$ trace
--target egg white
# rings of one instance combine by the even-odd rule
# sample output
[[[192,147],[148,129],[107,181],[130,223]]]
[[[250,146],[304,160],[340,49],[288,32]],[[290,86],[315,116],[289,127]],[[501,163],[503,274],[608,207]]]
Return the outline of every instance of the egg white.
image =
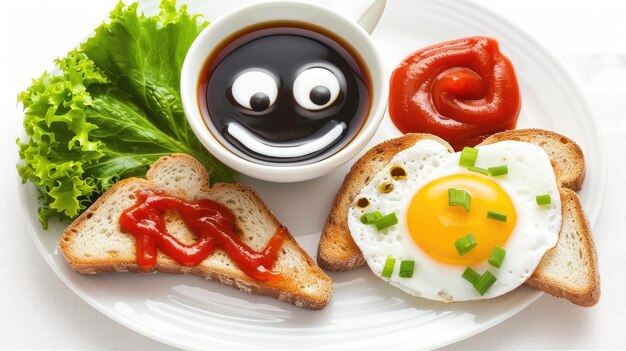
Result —
[[[506,164],[508,168],[508,174],[500,177],[488,177],[503,188],[513,203],[517,216],[516,225],[504,247],[507,255],[499,269],[485,262],[471,267],[480,273],[488,270],[496,276],[497,282],[482,296],[474,289],[472,285],[461,277],[466,267],[446,264],[434,260],[415,243],[408,231],[407,212],[414,195],[425,185],[438,178],[453,174],[466,173],[477,174],[459,166],[460,153],[450,154],[444,146],[432,140],[422,140],[411,147],[398,153],[361,191],[356,197],[348,212],[348,222],[350,231],[371,270],[379,277],[388,256],[396,258],[396,265],[391,278],[380,278],[412,295],[432,300],[448,302],[493,298],[513,290],[530,277],[546,252],[556,244],[561,225],[561,203],[555,176],[549,159],[544,151],[536,145],[514,141],[506,141],[478,147],[479,151],[476,167],[486,168]],[[399,223],[379,232],[374,225],[366,225],[360,222],[361,214],[378,210],[383,214],[396,213]],[[415,260],[414,277],[402,278],[398,276],[400,260]],[[390,168],[400,165],[408,172],[404,180],[393,180],[389,173]],[[551,194],[551,205],[537,206],[535,195]],[[389,193],[381,193],[377,186],[384,181],[392,181],[395,188]],[[367,208],[359,209],[355,202],[364,196],[371,202]]]

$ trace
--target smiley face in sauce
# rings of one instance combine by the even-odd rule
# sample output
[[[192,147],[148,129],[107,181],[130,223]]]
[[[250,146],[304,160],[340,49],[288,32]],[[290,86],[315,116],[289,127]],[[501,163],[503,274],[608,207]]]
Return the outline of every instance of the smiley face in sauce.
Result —
[[[206,79],[200,89],[200,101],[204,97],[205,121],[219,141],[234,153],[253,162],[292,165],[308,164],[328,157],[342,148],[355,136],[363,124],[369,111],[370,101],[370,80],[367,72],[348,46],[341,44],[330,36],[311,28],[298,27],[293,24],[275,24],[270,26],[250,29],[222,47],[207,62]]]

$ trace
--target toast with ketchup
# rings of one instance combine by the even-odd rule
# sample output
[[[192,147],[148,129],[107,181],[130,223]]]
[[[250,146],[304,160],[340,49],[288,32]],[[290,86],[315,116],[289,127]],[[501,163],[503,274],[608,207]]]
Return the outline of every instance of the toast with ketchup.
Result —
[[[113,272],[157,272],[191,274],[238,288],[244,292],[271,296],[306,309],[321,309],[328,303],[332,290],[332,281],[314,262],[250,187],[240,184],[216,184],[210,188],[208,173],[198,161],[185,153],[160,158],[148,171],[145,179],[131,178],[120,181],[105,193],[65,230],[60,240],[60,246],[66,260],[74,271],[86,274]]]

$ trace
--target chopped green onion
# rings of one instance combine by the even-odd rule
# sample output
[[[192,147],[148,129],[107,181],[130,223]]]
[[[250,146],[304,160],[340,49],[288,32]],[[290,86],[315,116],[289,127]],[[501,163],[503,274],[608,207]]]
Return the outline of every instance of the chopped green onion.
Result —
[[[467,267],[463,274],[462,273],[462,277],[473,285],[474,284],[477,282],[481,275],[470,267]]]
[[[551,203],[551,196],[548,194],[544,194],[546,195],[540,195],[536,196],[536,202],[538,206],[546,205]]]
[[[488,218],[503,222],[506,222],[507,219],[507,215],[505,214],[494,211],[488,211],[487,216]]]
[[[364,224],[374,224],[376,220],[383,217],[381,213],[379,211],[375,211],[375,212],[366,213],[364,214],[360,217],[360,221]]]
[[[485,271],[480,277],[473,285],[474,287],[478,292],[481,296],[485,294],[490,287],[497,281],[496,277],[490,272],[489,271]]]
[[[374,213],[364,213],[366,214],[362,214],[362,215],[360,218],[361,223],[365,224],[369,224],[373,223],[374,220],[375,222],[375,217]]]
[[[456,240],[454,245],[458,252],[461,256],[467,253],[476,247],[477,245],[472,233],[467,234],[467,235]]]
[[[489,175],[489,174],[488,170],[483,168],[472,166],[468,167],[467,169],[470,171],[478,173],[485,175]]]
[[[392,212],[388,214],[377,219],[376,219],[374,223],[378,231],[389,227],[394,225],[398,223],[397,215],[393,212]]]
[[[493,266],[497,268],[500,268],[506,254],[506,250],[503,249],[497,246],[495,246],[488,260],[488,263]]]
[[[459,206],[464,207],[468,213],[470,209],[471,195],[467,191],[453,188],[449,188],[448,191],[449,202],[449,206]]]
[[[459,165],[463,167],[469,167],[474,166],[475,163],[477,158],[478,153],[478,149],[470,147],[464,147],[462,151],[460,156]]]
[[[384,267],[381,273],[381,276],[384,277],[390,278],[392,275],[395,265],[396,259],[392,257],[388,257],[386,260]]]
[[[507,165],[500,165],[502,166],[490,167],[489,166],[488,171],[491,176],[499,176],[508,174],[508,169]]]
[[[413,276],[414,268],[414,261],[412,260],[403,260],[400,265],[400,269],[399,276],[405,278],[410,278]]]

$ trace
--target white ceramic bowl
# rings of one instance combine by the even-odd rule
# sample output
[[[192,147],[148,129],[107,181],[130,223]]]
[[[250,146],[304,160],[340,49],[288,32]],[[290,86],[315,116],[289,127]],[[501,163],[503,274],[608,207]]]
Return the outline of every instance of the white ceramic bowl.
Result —
[[[355,22],[327,8],[307,2],[293,1],[264,1],[242,7],[227,13],[215,20],[199,34],[187,53],[181,72],[181,99],[187,119],[195,134],[208,151],[225,164],[239,172],[259,179],[277,182],[293,182],[311,179],[324,175],[354,157],[369,141],[374,135],[383,117],[387,105],[388,91],[388,79],[383,61],[367,32]],[[216,47],[219,47],[223,40],[233,33],[256,24],[274,21],[287,21],[302,22],[325,28],[347,42],[358,53],[369,72],[371,80],[372,98],[369,113],[361,129],[349,143],[337,152],[326,158],[310,164],[294,166],[263,164],[253,162],[240,157],[229,150],[217,140],[204,121],[198,101],[198,88],[202,69],[207,59]]]

